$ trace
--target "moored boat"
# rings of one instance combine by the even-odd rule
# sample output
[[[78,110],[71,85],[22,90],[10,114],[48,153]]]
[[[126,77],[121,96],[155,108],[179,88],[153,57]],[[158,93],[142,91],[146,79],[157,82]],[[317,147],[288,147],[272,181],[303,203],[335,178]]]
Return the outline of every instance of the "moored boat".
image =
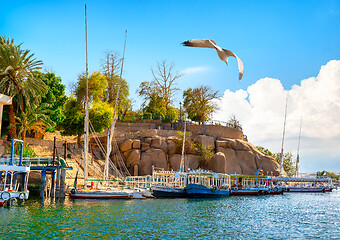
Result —
[[[92,190],[87,190],[85,189],[83,190],[72,188],[69,193],[70,198],[90,199],[132,199],[133,197],[133,192],[125,191],[123,191],[119,189],[115,190],[116,189],[110,190],[105,189],[101,190],[100,189]]]
[[[216,198],[229,196],[230,192],[230,190],[228,189],[222,189],[215,187],[217,186],[211,187],[207,187],[200,184],[188,184],[185,188],[187,194],[189,198]]]
[[[152,187],[152,195],[156,197],[157,198],[185,198],[187,197],[187,193],[185,189],[185,188],[174,187],[168,186],[159,185],[155,185],[153,186]]]

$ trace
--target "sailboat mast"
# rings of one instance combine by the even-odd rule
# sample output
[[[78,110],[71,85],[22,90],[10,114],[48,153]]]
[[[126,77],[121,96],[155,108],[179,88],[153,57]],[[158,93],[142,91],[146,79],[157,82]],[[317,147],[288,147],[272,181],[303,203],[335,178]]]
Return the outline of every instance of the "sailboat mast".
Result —
[[[180,172],[186,171],[185,170],[184,155],[185,151],[185,147],[186,131],[186,114],[185,117],[185,122],[184,129],[183,140],[182,149],[182,153],[180,165]]]
[[[86,90],[85,107],[85,111],[84,130],[84,188],[86,188],[86,184],[88,172],[87,166],[88,150],[88,136],[89,124],[88,97],[88,60],[87,41],[87,12],[86,14],[87,8],[85,3],[85,32],[86,52],[86,74],[85,72],[86,78]]]
[[[120,88],[121,86],[121,84],[123,69],[125,54],[126,43],[127,35],[127,29],[125,32],[125,37],[123,53],[121,69],[118,87],[116,95],[115,104],[112,122],[110,130],[108,132],[109,135],[108,138],[109,143],[108,144],[105,162],[105,179],[108,179],[109,173],[109,166],[108,168],[109,162],[109,157],[111,152],[112,146],[112,139],[114,134],[114,130],[116,121],[116,114],[118,102]]]
[[[280,175],[282,174],[283,166],[283,150],[284,142],[285,132],[286,124],[287,110],[288,96],[287,94],[286,100],[285,113],[284,122],[283,135],[282,140],[282,144],[280,158]]]
[[[302,122],[302,118],[301,116],[300,125],[299,137],[298,144],[297,154],[296,165],[296,175],[298,178],[299,162],[299,156],[300,140],[301,136]]]

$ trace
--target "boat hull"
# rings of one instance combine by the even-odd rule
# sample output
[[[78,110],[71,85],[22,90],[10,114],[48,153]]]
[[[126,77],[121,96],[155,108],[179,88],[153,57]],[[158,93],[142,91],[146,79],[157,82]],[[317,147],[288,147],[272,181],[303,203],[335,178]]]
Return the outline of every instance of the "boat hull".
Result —
[[[73,189],[69,192],[69,196],[72,198],[79,199],[131,199],[133,198],[133,194],[131,193],[120,191],[110,191],[90,190],[77,190]]]
[[[187,196],[185,189],[181,188],[172,187],[162,186],[153,186],[152,189],[152,195],[157,198],[186,198]]]
[[[303,193],[320,192],[326,192],[327,190],[327,188],[325,187],[290,187],[285,191],[295,193]]]
[[[242,195],[253,196],[265,195],[269,194],[269,193],[268,189],[257,188],[243,189],[235,189],[235,188],[231,190],[230,196],[244,196]]]
[[[199,184],[188,184],[185,189],[187,193],[188,197],[193,198],[216,198],[225,197],[229,196],[230,192],[229,190],[225,189],[209,188]]]

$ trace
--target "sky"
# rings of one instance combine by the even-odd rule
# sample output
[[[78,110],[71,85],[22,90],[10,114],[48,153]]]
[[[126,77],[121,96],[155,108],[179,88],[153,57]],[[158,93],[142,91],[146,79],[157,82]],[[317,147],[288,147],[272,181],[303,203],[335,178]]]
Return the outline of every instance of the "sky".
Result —
[[[221,109],[211,117],[215,120],[227,121],[232,113],[239,119],[248,138],[249,142],[269,149],[273,152],[280,152],[282,141],[286,98],[288,98],[287,123],[283,150],[292,152],[296,157],[301,117],[302,123],[300,154],[301,173],[321,170],[340,171],[340,46],[340,1],[202,1],[198,0],[176,1],[65,1],[1,1],[0,20],[0,34],[14,39],[16,43],[23,43],[23,48],[30,49],[38,59],[44,62],[44,69],[51,71],[61,77],[69,92],[69,86],[76,81],[79,74],[85,71],[85,46],[84,5],[87,4],[89,69],[90,73],[101,69],[101,63],[106,50],[116,50],[122,55],[125,33],[127,29],[127,38],[123,76],[129,84],[131,97],[134,101],[134,109],[138,109],[143,101],[136,94],[139,84],[144,81],[152,81],[152,75],[150,69],[156,67],[158,62],[165,60],[169,63],[174,63],[176,71],[185,74],[178,81],[179,90],[174,103],[177,108],[182,100],[182,92],[188,88],[207,85],[220,92],[221,97],[217,102]],[[220,61],[214,49],[190,48],[181,46],[181,42],[197,38],[206,38],[215,40],[218,45],[232,51],[240,57],[244,64],[244,74],[242,80],[238,82],[238,66],[235,58],[229,58],[229,66]]]

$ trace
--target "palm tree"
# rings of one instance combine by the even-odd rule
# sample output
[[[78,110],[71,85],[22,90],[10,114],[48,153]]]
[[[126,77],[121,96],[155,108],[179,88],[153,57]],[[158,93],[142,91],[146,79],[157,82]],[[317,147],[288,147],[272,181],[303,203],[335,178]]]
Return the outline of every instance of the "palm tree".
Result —
[[[21,135],[23,141],[25,142],[26,134],[29,131],[40,132],[44,132],[47,128],[51,126],[51,122],[50,118],[46,115],[45,116],[45,111],[41,109],[47,108],[43,104],[38,107],[37,106],[33,106],[20,114],[19,117],[16,117],[17,122],[16,125],[17,125],[19,130],[18,134]]]
[[[21,49],[22,44],[16,45],[14,43],[14,39],[6,38],[0,35],[0,92],[13,97],[13,105],[10,105],[9,116],[9,121],[11,126],[10,133],[11,138],[16,138],[15,116],[18,112],[23,113],[25,107],[29,107],[33,103],[37,103],[45,92],[46,94],[46,86],[43,81],[35,77],[34,76],[34,71],[41,69],[42,61],[35,59],[33,54],[28,50]]]

